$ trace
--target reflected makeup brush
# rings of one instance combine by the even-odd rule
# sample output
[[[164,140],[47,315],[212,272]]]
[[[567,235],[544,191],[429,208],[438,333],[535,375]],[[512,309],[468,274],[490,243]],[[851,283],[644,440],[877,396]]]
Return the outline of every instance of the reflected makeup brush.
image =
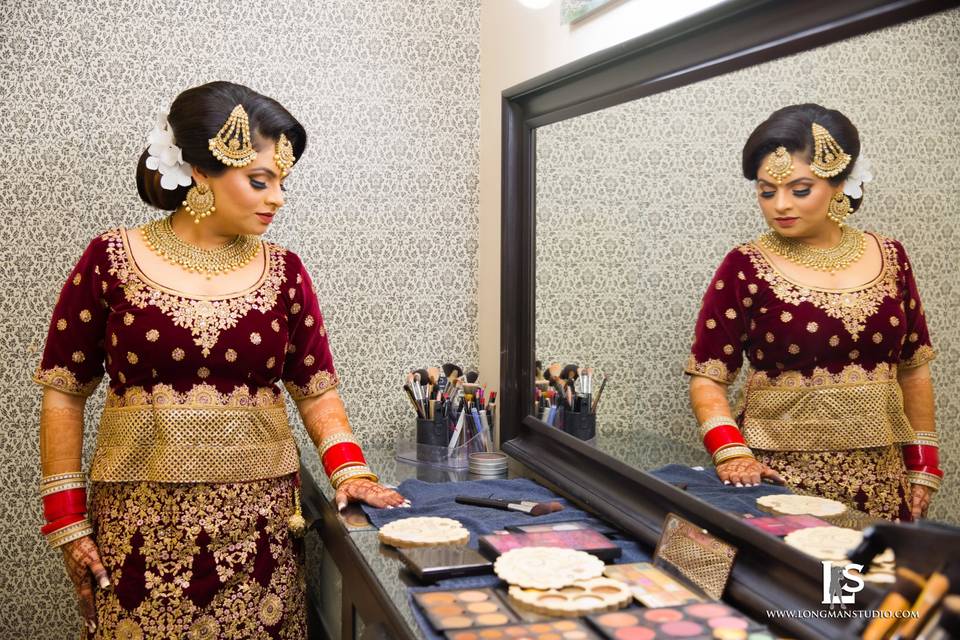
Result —
[[[550,383],[553,388],[557,393],[559,398],[567,409],[572,409],[572,405],[567,401],[565,389],[561,383],[560,375],[564,368],[558,363],[554,362],[547,368],[547,376]]]
[[[593,402],[591,412],[596,413],[602,394],[607,383],[609,377],[605,375],[601,383],[601,385]]]
[[[455,384],[459,377],[463,375],[463,369],[457,365],[450,363],[442,365],[442,369],[450,384]]]

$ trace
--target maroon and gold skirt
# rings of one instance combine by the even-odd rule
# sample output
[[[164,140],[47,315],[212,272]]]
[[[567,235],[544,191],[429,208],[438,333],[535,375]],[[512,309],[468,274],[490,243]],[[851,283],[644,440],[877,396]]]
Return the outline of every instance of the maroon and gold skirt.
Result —
[[[840,501],[850,507],[882,519],[912,521],[908,500],[909,492],[902,455],[898,446],[821,452],[754,450],[757,459],[779,473],[789,486],[804,492]]]
[[[100,554],[113,586],[96,592],[97,623],[96,639],[138,640],[143,639],[306,639],[305,591],[302,544],[288,533],[287,520],[293,511],[293,479],[289,476],[266,480],[227,484],[184,484],[145,482],[93,483],[90,513]]]

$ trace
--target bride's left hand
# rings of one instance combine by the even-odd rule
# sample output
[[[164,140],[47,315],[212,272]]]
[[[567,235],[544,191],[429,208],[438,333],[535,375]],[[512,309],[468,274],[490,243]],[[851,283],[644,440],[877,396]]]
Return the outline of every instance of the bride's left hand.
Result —
[[[910,484],[910,492],[909,503],[912,515],[914,519],[925,518],[931,502],[934,490],[926,485]]]
[[[376,508],[408,507],[410,503],[398,492],[365,478],[358,478],[342,483],[336,492],[335,500],[338,510],[343,510],[349,502],[363,502]]]

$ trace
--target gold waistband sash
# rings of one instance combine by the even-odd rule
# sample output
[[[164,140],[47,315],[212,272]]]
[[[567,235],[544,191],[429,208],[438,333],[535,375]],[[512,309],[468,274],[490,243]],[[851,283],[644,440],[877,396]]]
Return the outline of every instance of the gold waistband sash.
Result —
[[[299,467],[298,453],[283,404],[265,407],[247,407],[198,405],[109,407],[104,410],[100,423],[96,448],[90,474],[93,481],[208,482],[212,483],[239,482],[278,477],[295,472]]]
[[[744,391],[742,433],[749,447],[767,450],[828,451],[873,448],[908,442],[913,439],[913,431],[904,412],[900,385],[894,379],[810,386],[761,386],[749,384]]]

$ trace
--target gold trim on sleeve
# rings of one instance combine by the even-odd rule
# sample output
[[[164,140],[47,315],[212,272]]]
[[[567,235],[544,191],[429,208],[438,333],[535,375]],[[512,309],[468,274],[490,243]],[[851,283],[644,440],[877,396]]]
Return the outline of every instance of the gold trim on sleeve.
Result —
[[[730,384],[734,382],[740,369],[731,372],[723,361],[716,359],[710,359],[704,362],[698,362],[692,353],[688,359],[685,369],[685,373],[712,379],[723,384]]]
[[[319,396],[335,388],[339,385],[339,378],[334,374],[326,370],[316,371],[305,386],[299,386],[292,382],[283,383],[294,401],[298,401],[315,396]]]
[[[926,345],[921,345],[910,358],[900,361],[899,366],[903,368],[914,368],[927,363],[935,359],[936,353],[932,346]]]
[[[38,367],[33,377],[34,382],[43,386],[47,386],[67,394],[86,397],[92,394],[102,380],[102,376],[97,377],[82,385],[70,370],[61,366],[56,366],[48,369]]]

